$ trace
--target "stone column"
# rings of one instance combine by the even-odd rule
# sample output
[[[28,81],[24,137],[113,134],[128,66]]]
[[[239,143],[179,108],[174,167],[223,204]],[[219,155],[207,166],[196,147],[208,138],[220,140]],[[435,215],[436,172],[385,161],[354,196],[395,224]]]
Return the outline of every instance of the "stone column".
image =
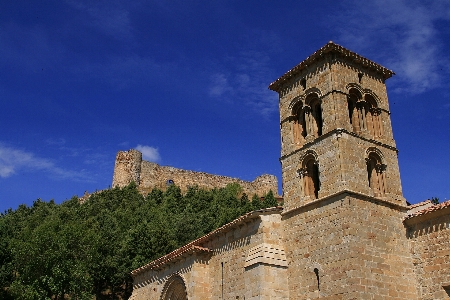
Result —
[[[309,106],[305,106],[304,111],[304,115],[306,126],[305,125],[306,133],[306,137],[308,137],[312,135],[313,133],[312,128],[311,113],[311,109]]]
[[[382,116],[381,114],[382,112],[380,108],[376,108],[375,111],[377,123],[378,135],[379,137],[383,136],[383,129]]]
[[[386,190],[386,182],[385,175],[386,165],[382,164],[381,163],[377,169],[378,175],[379,173],[380,188],[380,193],[382,197],[385,194]]]

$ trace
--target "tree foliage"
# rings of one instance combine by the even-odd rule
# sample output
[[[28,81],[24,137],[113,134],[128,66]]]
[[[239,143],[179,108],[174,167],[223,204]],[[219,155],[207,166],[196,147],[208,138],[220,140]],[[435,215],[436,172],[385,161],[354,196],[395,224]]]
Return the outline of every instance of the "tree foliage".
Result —
[[[224,188],[209,190],[192,187],[183,195],[178,187],[174,185],[168,187],[165,192],[155,188],[145,197],[139,192],[136,185],[133,183],[123,189],[116,188],[95,193],[83,204],[75,197],[59,205],[37,199],[30,208],[22,204],[16,211],[9,210],[0,215],[0,299],[94,299],[126,299],[131,295],[132,284],[131,271],[217,228],[250,211],[278,205],[271,191],[264,197],[264,201],[254,194],[251,202],[238,184],[231,184]]]
[[[439,204],[439,198],[436,197],[432,197],[430,201],[431,201],[431,203],[435,205]]]

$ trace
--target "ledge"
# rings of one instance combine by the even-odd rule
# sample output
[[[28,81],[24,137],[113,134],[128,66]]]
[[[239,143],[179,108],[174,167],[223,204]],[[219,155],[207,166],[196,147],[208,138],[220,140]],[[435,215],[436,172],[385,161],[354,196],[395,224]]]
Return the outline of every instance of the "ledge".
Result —
[[[378,146],[383,147],[396,152],[397,153],[399,152],[397,148],[384,143],[380,142],[376,140],[367,138],[342,128],[338,128],[330,131],[314,139],[313,141],[305,143],[301,148],[295,150],[288,154],[282,155],[279,159],[280,162],[285,159],[297,153],[309,148],[314,144],[334,134],[340,134],[345,133],[351,136],[358,138],[367,142],[370,142]]]
[[[281,215],[284,216],[294,213],[299,210],[304,209],[317,204],[344,194],[357,196],[357,198],[366,201],[374,201],[391,207],[400,211],[405,212],[409,210],[409,207],[391,202],[383,199],[370,196],[357,192],[345,189],[345,190],[323,197],[310,202],[293,208],[282,212]]]
[[[274,265],[275,266],[287,267],[288,266],[286,258],[285,251],[283,246],[264,243],[262,243],[248,250],[247,259],[246,257],[244,268],[246,268],[256,264]]]

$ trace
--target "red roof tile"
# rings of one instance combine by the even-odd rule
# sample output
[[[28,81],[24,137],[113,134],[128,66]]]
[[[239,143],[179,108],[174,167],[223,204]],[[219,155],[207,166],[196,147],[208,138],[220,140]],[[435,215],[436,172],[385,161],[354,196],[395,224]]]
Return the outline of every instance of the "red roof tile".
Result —
[[[431,203],[431,201],[430,200],[427,200],[420,202],[413,205],[408,206],[409,209],[410,207],[410,209],[425,205],[429,203]]]
[[[423,215],[439,210],[447,208],[450,208],[450,200],[447,201],[436,205],[429,207],[411,214],[408,214],[405,218],[405,220],[413,218],[419,216]]]

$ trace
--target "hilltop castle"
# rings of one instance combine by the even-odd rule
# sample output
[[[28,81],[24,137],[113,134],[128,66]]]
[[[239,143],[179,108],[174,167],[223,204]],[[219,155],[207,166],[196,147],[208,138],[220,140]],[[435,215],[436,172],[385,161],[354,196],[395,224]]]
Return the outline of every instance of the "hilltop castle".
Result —
[[[278,182],[276,176],[267,174],[261,175],[251,182],[235,178],[225,176],[215,175],[203,172],[198,172],[180,169],[168,166],[161,166],[155,163],[143,160],[142,153],[134,149],[127,151],[119,151],[116,156],[112,187],[123,187],[134,181],[137,185],[139,190],[143,193],[148,193],[154,188],[158,188],[164,190],[168,185],[175,184],[180,187],[182,192],[186,192],[189,187],[196,186],[200,188],[209,189],[224,187],[228,184],[233,183],[237,183],[242,187],[242,191],[251,197],[255,194],[261,197],[265,195],[271,190],[276,195],[278,191]]]
[[[428,201],[409,207],[402,193],[396,147],[391,126],[389,106],[385,83],[394,73],[390,70],[332,42],[330,42],[271,84],[269,88],[279,94],[282,181],[285,206],[251,212],[196,240],[168,254],[133,271],[134,287],[131,299],[248,299],[450,299],[450,201],[435,206]]]

